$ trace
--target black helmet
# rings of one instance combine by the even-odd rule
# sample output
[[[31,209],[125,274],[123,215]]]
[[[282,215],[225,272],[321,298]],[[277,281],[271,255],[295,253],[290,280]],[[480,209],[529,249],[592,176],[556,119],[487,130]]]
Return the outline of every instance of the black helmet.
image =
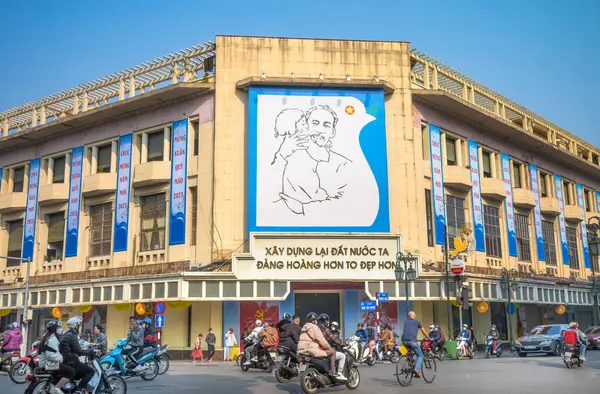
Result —
[[[291,316],[290,314],[286,312],[283,316],[283,320],[291,321],[289,320],[291,320]]]
[[[313,323],[318,320],[318,317],[316,313],[312,312],[309,312],[306,317],[306,321],[309,322]]]
[[[46,326],[47,330],[51,332],[55,332],[59,326],[59,324],[60,322],[56,320],[52,320],[48,322]]]
[[[323,325],[328,327],[330,322],[330,316],[324,313],[318,316],[318,322]]]

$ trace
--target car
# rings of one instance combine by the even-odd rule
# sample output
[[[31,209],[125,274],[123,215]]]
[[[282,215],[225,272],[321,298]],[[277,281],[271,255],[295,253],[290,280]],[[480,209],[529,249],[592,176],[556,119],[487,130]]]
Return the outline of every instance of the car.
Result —
[[[530,354],[538,354],[545,353],[548,355],[561,355],[563,344],[563,333],[570,327],[566,324],[553,324],[551,325],[541,325],[534,328],[527,334],[519,338],[515,341],[515,345],[517,353],[520,357],[524,357]]]
[[[587,328],[584,332],[586,335],[588,339],[588,348],[593,349],[598,349],[599,347],[598,340],[599,342],[600,336],[600,326],[592,326]]]

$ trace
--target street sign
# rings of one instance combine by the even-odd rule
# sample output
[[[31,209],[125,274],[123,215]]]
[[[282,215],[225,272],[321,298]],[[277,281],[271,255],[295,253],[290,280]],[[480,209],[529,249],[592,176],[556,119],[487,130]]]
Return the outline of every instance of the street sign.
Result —
[[[377,310],[377,306],[376,301],[366,301],[360,303],[360,311],[371,311],[375,312]]]
[[[389,298],[388,293],[379,292],[377,295],[378,301],[384,303],[385,303],[389,302]]]
[[[506,310],[509,315],[514,315],[516,312],[516,308],[515,304],[511,302],[511,303],[506,305]]]
[[[457,258],[450,263],[450,268],[451,272],[455,275],[458,275],[462,274],[465,268],[465,264],[461,259]]]
[[[155,303],[154,308],[155,314],[164,314],[166,307],[165,303],[162,301],[160,301]]]
[[[165,316],[161,314],[157,314],[156,316],[155,314],[155,326],[156,328],[160,328],[164,327],[165,321]]]

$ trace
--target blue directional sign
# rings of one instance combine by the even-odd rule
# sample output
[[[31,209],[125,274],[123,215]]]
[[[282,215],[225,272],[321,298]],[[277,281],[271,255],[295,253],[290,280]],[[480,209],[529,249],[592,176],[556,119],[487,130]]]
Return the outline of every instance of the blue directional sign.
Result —
[[[163,328],[165,323],[165,316],[163,315],[155,315],[155,327],[158,328]]]
[[[515,304],[511,302],[511,303],[506,305],[506,310],[509,315],[514,315],[516,312],[516,308]]]
[[[389,298],[388,293],[379,292],[378,295],[378,301],[382,303],[386,303],[389,302]]]
[[[377,307],[376,301],[366,301],[360,303],[360,311],[376,311]]]

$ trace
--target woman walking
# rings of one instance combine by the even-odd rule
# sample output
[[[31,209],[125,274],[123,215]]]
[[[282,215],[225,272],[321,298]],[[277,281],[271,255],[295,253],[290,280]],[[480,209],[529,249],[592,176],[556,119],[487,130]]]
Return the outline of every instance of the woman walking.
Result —
[[[193,351],[192,352],[192,362],[195,362],[198,358],[201,362],[203,358],[202,346],[203,338],[203,334],[199,333],[196,339],[196,340]]]

